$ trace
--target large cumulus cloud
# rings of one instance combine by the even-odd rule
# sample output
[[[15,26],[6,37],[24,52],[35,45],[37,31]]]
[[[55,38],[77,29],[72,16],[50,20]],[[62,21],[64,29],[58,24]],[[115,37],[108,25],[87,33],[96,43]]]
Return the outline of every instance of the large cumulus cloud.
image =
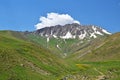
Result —
[[[66,14],[53,13],[49,13],[48,12],[47,17],[41,16],[39,20],[41,22],[35,25],[36,29],[41,29],[41,28],[53,26],[58,25],[62,25],[69,24],[76,23],[80,24],[80,22],[76,20],[73,19],[70,15]]]

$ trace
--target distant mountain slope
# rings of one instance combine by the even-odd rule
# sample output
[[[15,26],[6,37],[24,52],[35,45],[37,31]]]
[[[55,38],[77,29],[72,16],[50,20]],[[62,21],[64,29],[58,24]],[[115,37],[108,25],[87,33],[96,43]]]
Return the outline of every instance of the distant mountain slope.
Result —
[[[92,46],[87,49],[83,49],[83,52],[86,52],[86,54],[81,52],[78,52],[73,55],[74,57],[74,59],[85,61],[103,61],[116,60],[120,60],[120,33],[116,33],[112,35],[103,40],[100,41],[100,40],[97,41],[100,42],[96,44],[96,42],[93,43],[94,47]],[[95,44],[97,45],[94,45]],[[72,55],[71,56],[72,58]],[[83,57],[80,57],[81,56]]]
[[[106,37],[112,34],[106,31],[106,30],[96,26],[92,25],[81,25],[74,23],[72,24],[67,24],[63,26],[60,25],[48,27],[37,30],[33,32],[29,32],[24,34],[30,39],[28,40],[30,40],[38,44],[39,44],[45,48],[49,49],[52,53],[54,53],[59,56],[64,57],[65,57],[71,54],[76,52],[77,51],[82,50],[82,49],[87,47],[90,46],[91,42],[92,42],[96,39],[100,40],[98,39],[102,38],[101,39]]]

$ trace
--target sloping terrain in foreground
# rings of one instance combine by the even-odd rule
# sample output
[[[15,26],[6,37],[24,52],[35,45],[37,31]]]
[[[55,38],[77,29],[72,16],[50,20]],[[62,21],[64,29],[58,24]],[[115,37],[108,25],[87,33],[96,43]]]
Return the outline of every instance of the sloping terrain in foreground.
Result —
[[[112,35],[107,38],[103,38],[102,40],[93,40],[92,43],[84,48],[77,51],[74,52],[76,53],[71,53],[68,57],[64,58],[61,58],[53,54],[51,50],[50,52],[47,48],[45,48],[36,42],[35,41],[31,41],[28,36],[24,35],[24,33],[23,32],[7,31],[0,31],[0,80],[119,80],[120,78],[120,42],[120,33],[117,33]],[[96,42],[98,41],[99,43]]]
[[[0,80],[53,80],[57,78],[59,78],[59,76],[61,76],[69,72],[69,68],[67,64],[65,64],[63,60],[60,59],[55,56],[49,51],[36,44],[30,42],[21,34],[23,33],[8,31],[0,31]],[[14,32],[14,36],[13,34]],[[18,37],[15,37],[16,36]]]

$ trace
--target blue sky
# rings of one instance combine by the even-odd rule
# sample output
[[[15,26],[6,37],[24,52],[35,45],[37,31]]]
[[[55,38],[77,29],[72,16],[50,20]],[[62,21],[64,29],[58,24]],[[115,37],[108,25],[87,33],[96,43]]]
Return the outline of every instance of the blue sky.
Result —
[[[35,30],[34,24],[35,25],[40,22],[39,21],[40,16],[46,16],[48,12],[49,13],[53,12],[61,14],[67,14],[71,15],[74,19],[80,21],[81,24],[84,25],[92,24],[95,25],[100,26],[103,28],[104,28],[113,33],[118,32],[120,32],[120,0],[0,0],[0,30],[10,30],[23,31],[27,30],[31,31]]]

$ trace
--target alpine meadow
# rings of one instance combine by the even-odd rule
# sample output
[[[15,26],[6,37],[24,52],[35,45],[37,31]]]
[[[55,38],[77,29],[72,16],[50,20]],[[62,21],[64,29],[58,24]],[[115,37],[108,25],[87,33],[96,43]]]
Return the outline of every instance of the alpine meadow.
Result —
[[[47,0],[29,0],[31,1],[25,0],[0,0],[0,80],[120,80],[120,21],[120,0],[89,0],[91,1],[83,0],[78,0],[80,1],[74,0],[51,0],[53,1]]]

